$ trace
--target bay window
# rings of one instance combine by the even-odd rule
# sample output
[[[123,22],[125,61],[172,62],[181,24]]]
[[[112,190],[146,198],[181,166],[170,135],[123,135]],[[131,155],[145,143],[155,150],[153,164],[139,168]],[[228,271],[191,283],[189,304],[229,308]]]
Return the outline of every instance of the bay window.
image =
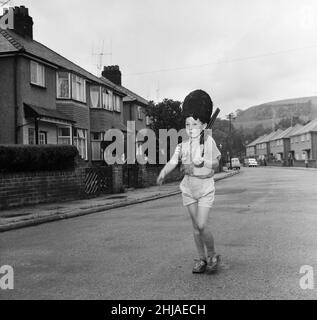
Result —
[[[101,141],[103,141],[104,137],[104,133],[102,132],[93,132],[95,133],[91,133],[91,142],[92,156],[92,160],[94,161],[103,160],[103,153],[101,147]]]
[[[120,112],[121,112],[121,100],[119,96],[114,96],[115,103],[114,108],[115,111]]]
[[[76,129],[75,127],[74,134],[74,144],[77,148],[80,156],[85,160],[89,159],[88,158],[87,149],[87,130],[81,129]]]
[[[71,95],[70,90],[70,74],[67,72],[57,72],[57,98],[68,99],[70,99]]]
[[[70,145],[71,143],[71,128],[69,127],[59,127],[58,130],[58,144],[63,144]]]
[[[91,104],[91,108],[101,108],[101,87],[99,86],[92,86],[90,89],[90,96]]]

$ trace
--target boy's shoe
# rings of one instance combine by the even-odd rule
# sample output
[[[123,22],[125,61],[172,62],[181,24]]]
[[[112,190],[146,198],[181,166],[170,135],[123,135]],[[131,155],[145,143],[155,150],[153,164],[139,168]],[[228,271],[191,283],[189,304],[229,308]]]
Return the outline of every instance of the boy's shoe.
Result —
[[[205,260],[201,259],[195,259],[195,264],[193,268],[192,273],[204,273],[206,269],[207,263]]]
[[[215,255],[211,257],[210,256],[207,258],[206,273],[210,274],[215,273],[218,269],[218,268],[220,261],[220,255]]]

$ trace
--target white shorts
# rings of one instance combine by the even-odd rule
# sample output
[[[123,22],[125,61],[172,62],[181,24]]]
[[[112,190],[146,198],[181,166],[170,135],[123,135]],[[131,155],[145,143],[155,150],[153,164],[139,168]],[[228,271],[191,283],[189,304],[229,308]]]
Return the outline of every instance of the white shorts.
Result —
[[[194,203],[198,203],[198,206],[203,207],[211,208],[213,205],[215,197],[215,191],[214,180],[212,177],[210,178],[203,179],[191,176],[185,175],[180,185],[180,188],[182,192],[183,204],[184,206],[188,206]]]

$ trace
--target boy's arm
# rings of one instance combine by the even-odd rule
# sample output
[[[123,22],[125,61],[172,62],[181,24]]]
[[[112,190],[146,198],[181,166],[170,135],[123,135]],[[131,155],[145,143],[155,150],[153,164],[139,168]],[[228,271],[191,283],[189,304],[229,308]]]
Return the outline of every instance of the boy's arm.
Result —
[[[209,135],[207,142],[206,149],[207,149],[205,154],[203,158],[201,158],[202,163],[197,167],[206,167],[210,169],[216,169],[219,165],[219,160],[221,156],[221,154],[215,143],[214,139],[210,136]]]
[[[181,147],[179,144],[176,148],[176,149],[173,156],[168,163],[164,166],[159,175],[157,179],[157,183],[160,184],[162,183],[164,179],[169,173],[175,169],[178,164],[179,155],[181,151]]]

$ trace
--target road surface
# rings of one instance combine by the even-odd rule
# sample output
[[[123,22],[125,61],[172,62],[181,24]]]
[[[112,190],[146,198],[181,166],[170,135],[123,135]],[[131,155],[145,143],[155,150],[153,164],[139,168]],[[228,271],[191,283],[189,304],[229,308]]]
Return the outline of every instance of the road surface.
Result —
[[[0,299],[277,299],[317,299],[317,287],[313,290],[303,290],[300,286],[300,268],[304,265],[313,266],[317,283],[317,171],[311,171],[277,168],[242,168],[241,174],[216,183],[216,201],[210,219],[210,224],[215,237],[217,252],[222,255],[222,265],[217,275],[192,275],[191,270],[196,255],[189,216],[181,204],[180,195],[128,207],[8,232],[0,234],[0,265],[11,265],[14,269],[14,290],[0,290]]]

